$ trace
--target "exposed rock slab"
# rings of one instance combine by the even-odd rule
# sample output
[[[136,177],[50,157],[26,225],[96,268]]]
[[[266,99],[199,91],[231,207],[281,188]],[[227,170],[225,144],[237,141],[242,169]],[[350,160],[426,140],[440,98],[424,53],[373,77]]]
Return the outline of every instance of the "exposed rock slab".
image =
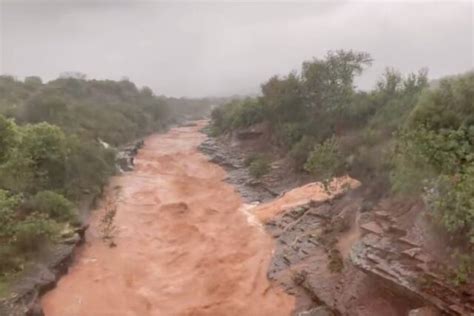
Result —
[[[408,207],[408,211],[403,212],[397,217],[395,211],[392,216],[389,211],[383,210],[374,213],[373,221],[362,225],[366,235],[352,248],[351,260],[354,265],[370,275],[380,278],[389,286],[396,288],[423,302],[431,307],[419,311],[420,315],[429,315],[425,311],[433,307],[449,315],[474,315],[474,288],[472,280],[463,286],[454,286],[446,273],[446,268],[441,260],[427,248],[426,243],[417,223],[423,220],[422,213],[415,209]],[[410,216],[410,213],[414,213],[414,217],[404,225],[403,218]],[[378,207],[382,208],[386,207],[391,208],[390,204],[382,202]],[[436,246],[437,251],[442,251],[443,246]]]
[[[306,205],[288,209],[280,215],[266,223],[266,228],[276,239],[276,247],[273,259],[269,270],[269,277],[282,283],[285,288],[299,298],[299,304],[296,311],[305,316],[301,311],[309,311],[316,306],[321,306],[338,315],[406,315],[410,309],[421,306],[421,302],[385,285],[380,279],[374,278],[352,265],[348,258],[340,258],[342,266],[340,272],[330,271],[335,259],[333,255],[338,238],[348,228],[340,223],[355,220],[355,215],[365,202],[359,189],[344,195],[340,195],[331,200],[320,202],[311,202]]]
[[[227,181],[234,185],[246,202],[267,201],[279,195],[282,192],[271,188],[261,181],[255,180],[249,173],[244,164],[245,158],[243,154],[236,151],[232,151],[229,146],[224,146],[215,139],[213,138],[208,138],[199,146],[199,150],[206,154],[211,159],[209,160],[223,167],[228,173]]]

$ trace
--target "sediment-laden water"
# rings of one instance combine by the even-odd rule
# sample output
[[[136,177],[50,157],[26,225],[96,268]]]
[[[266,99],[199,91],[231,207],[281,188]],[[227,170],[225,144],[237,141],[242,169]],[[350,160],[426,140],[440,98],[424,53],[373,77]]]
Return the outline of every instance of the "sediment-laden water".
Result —
[[[117,247],[111,247],[102,241],[100,226],[105,206],[95,211],[92,217],[86,245],[78,252],[75,263],[60,281],[57,287],[42,298],[42,303],[46,316],[80,316],[212,315],[267,316],[290,315],[294,305],[294,299],[269,282],[266,275],[273,246],[271,238],[257,225],[253,225],[242,211],[243,202],[232,186],[222,180],[227,176],[224,170],[209,161],[196,147],[206,138],[199,130],[205,123],[201,122],[196,126],[175,128],[164,134],[157,134],[149,137],[135,159],[136,169],[112,179],[104,201],[117,201],[117,211],[114,222],[117,229],[114,239]]]

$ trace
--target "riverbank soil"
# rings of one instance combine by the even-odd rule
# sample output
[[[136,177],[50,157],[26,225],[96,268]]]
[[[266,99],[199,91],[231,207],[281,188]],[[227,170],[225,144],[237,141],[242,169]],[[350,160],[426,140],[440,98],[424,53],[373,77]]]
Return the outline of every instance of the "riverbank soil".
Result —
[[[225,183],[226,173],[222,168],[212,163],[196,148],[207,137],[199,131],[205,125],[204,121],[192,126],[175,128],[164,134],[149,136],[135,159],[135,170],[113,178],[103,201],[115,201],[116,211],[113,224],[116,228],[113,238],[114,247],[110,247],[110,242],[104,242],[101,222],[110,206],[104,202],[92,217],[86,243],[76,256],[76,261],[54,289],[42,298],[42,305],[46,316],[115,315],[263,315],[290,315],[294,307],[294,298],[269,281],[266,274],[270,262],[273,246],[272,238],[258,225],[252,224],[241,210],[243,203],[239,195],[230,184]]]

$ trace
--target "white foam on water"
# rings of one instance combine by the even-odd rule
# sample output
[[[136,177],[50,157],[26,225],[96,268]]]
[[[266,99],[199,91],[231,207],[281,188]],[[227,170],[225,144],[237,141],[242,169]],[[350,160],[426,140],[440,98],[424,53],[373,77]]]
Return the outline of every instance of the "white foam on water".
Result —
[[[261,203],[257,202],[253,202],[251,203],[244,203],[239,209],[239,211],[243,213],[246,217],[247,221],[250,225],[258,227],[258,228],[263,230],[263,226],[259,219],[257,218],[252,210]]]

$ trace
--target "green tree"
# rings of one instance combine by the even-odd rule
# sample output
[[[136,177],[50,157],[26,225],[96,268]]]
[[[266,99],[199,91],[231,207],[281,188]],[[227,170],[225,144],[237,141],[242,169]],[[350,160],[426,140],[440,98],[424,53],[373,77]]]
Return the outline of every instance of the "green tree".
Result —
[[[70,198],[76,200],[85,194],[97,194],[101,192],[102,187],[110,176],[114,174],[115,170],[115,151],[104,147],[96,142],[81,140],[76,137],[68,137],[68,155],[66,163],[64,192]]]
[[[316,113],[325,112],[333,112],[335,115],[349,105],[354,93],[354,77],[361,74],[365,66],[369,66],[372,60],[369,54],[363,52],[359,52],[340,50],[328,52],[324,60],[315,59],[303,63],[302,70],[302,81],[305,98],[309,106],[314,109]]]
[[[65,172],[65,165],[67,153],[66,141],[64,133],[58,128],[47,123],[40,123],[35,125],[27,125],[19,130],[19,140],[17,145],[9,152],[9,159],[0,165],[0,182],[3,187],[19,192],[24,191],[34,192],[44,189],[59,189],[64,186]]]
[[[20,153],[31,159],[31,167],[33,171],[35,186],[35,191],[43,189],[59,189],[64,187],[66,162],[67,153],[66,138],[60,128],[46,123],[40,123],[33,125],[28,125],[24,128],[21,143],[19,147]]]
[[[333,137],[328,139],[321,144],[317,144],[311,152],[304,166],[304,169],[320,179],[324,180],[328,180],[333,177],[337,175],[343,170],[344,166],[344,160],[340,150],[340,147],[336,138]]]
[[[295,73],[290,73],[288,76],[281,78],[274,76],[261,86],[263,96],[261,102],[264,104],[266,117],[272,125],[277,128],[286,122],[297,121],[304,119],[305,112],[301,88],[300,80]]]
[[[46,94],[41,96],[36,97],[26,102],[24,110],[24,117],[27,122],[35,123],[44,122],[56,123],[60,123],[62,117],[67,109],[65,101],[59,96],[51,95]]]

